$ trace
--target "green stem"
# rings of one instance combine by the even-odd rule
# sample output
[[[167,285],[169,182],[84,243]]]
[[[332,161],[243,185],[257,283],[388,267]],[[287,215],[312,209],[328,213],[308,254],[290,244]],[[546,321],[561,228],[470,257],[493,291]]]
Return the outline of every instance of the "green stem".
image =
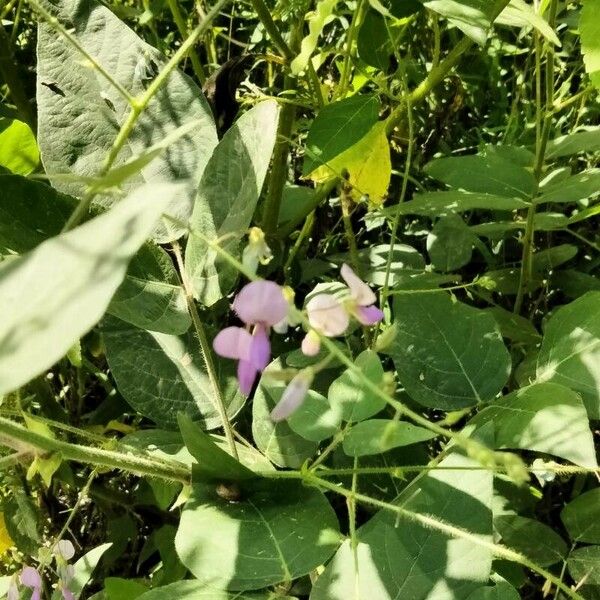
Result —
[[[289,253],[284,266],[284,273],[287,277],[296,256],[304,241],[309,235],[314,223],[314,218],[315,214],[313,209],[306,218],[302,228],[294,244]]]
[[[571,589],[553,574],[539,566],[520,553],[490,541],[484,537],[450,524],[428,515],[414,512],[395,504],[376,499],[329,482],[317,476],[310,472],[306,471],[303,476],[306,482],[341,495],[347,498],[354,498],[362,503],[396,513],[400,517],[422,526],[427,529],[437,531],[451,538],[466,540],[491,552],[494,556],[517,563],[539,574],[553,583],[571,598],[575,600],[584,600],[581,596]]]
[[[7,440],[25,444],[44,452],[57,452],[66,460],[118,470],[123,470],[140,475],[145,475],[171,481],[178,481],[185,484],[189,484],[191,477],[190,467],[176,461],[165,461],[151,458],[147,456],[130,452],[124,453],[74,444],[51,438],[38,434],[11,420],[0,417],[0,435]]]
[[[369,4],[367,0],[359,0],[354,11],[351,23],[349,27],[346,39],[344,59],[340,81],[335,94],[335,99],[339,99],[344,97],[347,91],[349,85],[350,77],[352,54],[355,44],[356,37],[358,33],[360,23],[362,22]]]
[[[199,315],[193,296],[193,289],[187,277],[180,248],[178,243],[174,242],[172,245],[173,250],[178,266],[185,293],[188,308],[200,347],[202,356],[213,392],[214,404],[219,414],[231,454],[237,459],[239,459],[233,431],[224,402],[215,366],[212,355],[212,349],[205,330]]]
[[[251,0],[254,9],[258,17],[265,29],[267,33],[275,45],[288,62],[294,58],[295,54],[285,41],[274,21],[271,15],[271,12],[264,2],[263,0]]]
[[[10,39],[3,26],[0,20],[0,75],[6,84],[10,95],[23,121],[29,125],[31,129],[35,132],[36,128],[36,117],[32,107],[29,101],[18,72],[18,68],[13,56],[10,44]]]
[[[185,39],[189,34],[187,26],[180,9],[178,0],[168,0],[168,4],[174,20],[182,39]],[[200,61],[197,53],[193,47],[188,54],[190,58],[194,72],[201,85],[206,81],[206,75]]]
[[[342,180],[340,194],[340,202],[342,214],[342,219],[344,227],[345,235],[349,250],[352,266],[356,273],[361,277],[361,266],[356,239],[351,220],[351,210],[353,202],[350,195],[351,189],[344,180]]]
[[[514,308],[515,313],[520,313],[533,273],[533,264],[536,204],[535,199],[539,192],[539,184],[544,164],[547,145],[553,116],[554,76],[554,50],[552,44],[546,44],[545,103],[542,98],[541,81],[541,56],[544,48],[536,31],[536,43],[535,47],[536,57],[536,151],[534,166],[534,175],[535,181],[531,204],[528,208],[524,236],[519,282]],[[551,0],[548,21],[550,26],[554,27],[556,17],[558,0]]]

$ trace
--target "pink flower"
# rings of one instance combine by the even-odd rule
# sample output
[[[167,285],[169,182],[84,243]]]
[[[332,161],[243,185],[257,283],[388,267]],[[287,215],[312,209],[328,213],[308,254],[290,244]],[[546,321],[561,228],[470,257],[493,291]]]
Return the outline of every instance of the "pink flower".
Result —
[[[233,307],[239,318],[246,324],[246,328],[236,327],[226,327],[214,338],[213,347],[216,353],[220,356],[239,360],[237,373],[240,389],[243,394],[248,395],[251,390],[258,373],[262,372],[269,362],[271,354],[269,336],[270,327],[282,321],[288,313],[289,305],[280,286],[271,281],[259,280],[250,283],[243,287],[234,300]]]
[[[372,325],[380,321],[383,317],[383,312],[375,306],[376,296],[366,283],[361,280],[347,264],[342,264],[341,274],[348,287],[349,296],[341,302],[331,294],[319,294],[313,297],[306,305],[308,319],[312,328],[303,339],[301,348],[305,355],[312,356],[318,354],[320,347],[319,334],[328,337],[335,337],[344,333],[348,327],[351,315],[364,326]]]
[[[42,582],[41,577],[38,571],[34,567],[26,566],[22,571],[20,577],[21,582],[23,586],[30,588],[33,592],[31,596],[31,600],[40,600]]]
[[[279,401],[270,414],[271,420],[276,423],[286,419],[301,406],[309,390],[314,377],[313,369],[307,368],[297,374],[290,382],[284,391]]]
[[[73,544],[68,540],[59,540],[54,547],[53,553],[65,561],[68,561],[74,557],[75,551]]]

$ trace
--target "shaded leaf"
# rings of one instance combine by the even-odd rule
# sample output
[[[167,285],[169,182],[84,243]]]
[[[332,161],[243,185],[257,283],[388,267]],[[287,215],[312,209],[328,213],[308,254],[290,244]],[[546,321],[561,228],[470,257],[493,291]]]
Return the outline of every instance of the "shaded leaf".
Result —
[[[556,203],[575,202],[587,199],[600,193],[600,169],[591,169],[569,177],[551,185],[545,187],[543,193],[534,201],[538,204],[549,202]]]
[[[459,215],[451,213],[438,219],[427,237],[427,249],[434,269],[446,272],[456,270],[467,264],[471,260],[473,244],[475,237]]]
[[[591,127],[588,129],[572,133],[558,137],[548,142],[546,155],[548,159],[561,157],[582,152],[595,152],[600,151],[600,127]]]
[[[586,600],[600,600],[600,546],[585,546],[577,549],[570,553],[567,562],[568,571],[574,580],[578,585],[578,589]]]
[[[584,542],[598,544],[600,543],[600,488],[595,488],[577,497],[569,502],[563,509],[561,513],[561,519],[567,530],[571,538],[575,542]]]
[[[231,593],[194,580],[187,580],[173,583],[169,585],[153,589],[140,596],[138,600],[172,600],[175,598],[178,600],[269,600],[270,594],[258,592],[238,593],[240,592]]]

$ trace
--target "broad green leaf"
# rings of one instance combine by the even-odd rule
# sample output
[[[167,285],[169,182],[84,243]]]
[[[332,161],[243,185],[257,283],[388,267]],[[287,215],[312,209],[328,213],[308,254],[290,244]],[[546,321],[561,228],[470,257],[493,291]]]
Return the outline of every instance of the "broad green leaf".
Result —
[[[152,244],[145,244],[133,258],[129,266],[125,279],[113,298],[108,309],[109,313],[140,328],[170,334],[181,334],[186,332],[192,323],[188,312],[185,294],[172,260],[165,250]]]
[[[563,458],[583,467],[597,467],[594,445],[584,405],[577,393],[561,385],[553,383],[542,383],[526,387],[491,402],[471,420],[469,424],[480,427],[488,423],[493,423],[495,434],[495,448],[501,448],[529,450],[546,453]]]
[[[0,117],[0,166],[3,167],[16,174],[27,175],[34,171],[39,163],[39,153],[36,141],[34,135],[29,126],[25,123],[16,119],[10,119],[6,117]]]
[[[543,567],[552,565],[563,559],[567,553],[567,545],[560,535],[548,526],[536,520],[516,515],[501,515],[494,518],[494,527],[501,537],[504,545],[523,554],[535,563]]]
[[[600,151],[600,127],[591,127],[585,130],[572,133],[558,137],[548,142],[546,155],[548,159],[561,157],[584,152],[596,152]]]
[[[471,231],[460,216],[452,213],[439,217],[427,237],[427,250],[434,269],[445,272],[457,270],[471,261],[473,244],[476,239]]]
[[[264,101],[245,113],[228,131],[215,149],[200,182],[190,222],[191,227],[210,239],[222,238],[221,247],[236,257],[240,256],[239,241],[245,234],[251,222],[263,185],[276,137],[278,114],[276,101]],[[204,241],[192,233],[187,244],[185,259],[185,268],[193,286],[196,297],[207,305],[212,305],[230,290],[237,277],[237,272],[211,249],[209,249]]]
[[[184,293],[171,259],[165,251],[149,243],[143,245],[130,262],[125,279],[115,294],[108,308],[108,312],[139,327],[169,333],[183,333],[188,329],[191,322],[187,309]],[[7,252],[21,254],[33,249],[48,238],[59,234],[76,204],[76,199],[62,194],[45,184],[19,176],[0,175],[0,253]]]
[[[537,381],[550,381],[562,384],[581,394],[590,418],[595,419],[600,418],[600,292],[588,292],[571,303],[558,309],[547,322],[537,364]]]
[[[70,583],[69,587],[76,598],[81,598],[81,593],[84,588],[89,582],[96,567],[104,554],[112,545],[111,543],[105,543],[91,550],[75,562],[74,567],[74,576]]]
[[[581,50],[586,71],[588,74],[592,83],[596,88],[600,89],[600,0],[584,0],[580,16],[579,29],[581,40]]]
[[[290,68],[293,75],[298,75],[306,68],[312,54],[317,47],[318,39],[324,27],[327,20],[332,14],[337,4],[338,0],[319,0],[316,5],[314,12],[310,13],[308,20],[309,34],[302,39],[300,51],[290,64]]]
[[[382,204],[388,188],[391,176],[391,163],[389,143],[385,131],[385,122],[381,121],[373,126],[369,132],[355,144],[323,165],[315,169],[308,177],[317,183],[322,183],[333,177],[339,177],[343,172],[348,174],[347,180],[351,188],[351,195],[357,202],[362,199],[367,199],[371,207],[377,207]]]
[[[341,413],[343,420],[351,422],[361,421],[375,415],[386,406],[385,400],[375,396],[369,388],[362,382],[362,378],[352,370],[348,369],[330,385],[327,396],[330,404]],[[384,372],[381,362],[376,352],[372,350],[365,350],[355,359],[355,366],[359,368],[364,378],[379,386],[383,383]]]
[[[480,588],[476,590],[468,596],[467,600],[520,600],[521,597],[518,591],[506,581],[499,581],[493,586],[488,586]]]
[[[40,516],[37,508],[32,499],[27,493],[21,484],[18,488],[14,486],[10,488],[10,496],[4,501],[2,506],[4,517],[4,521],[8,534],[15,544],[19,551],[28,554],[34,555],[37,551],[41,543],[40,531]]]
[[[538,344],[541,340],[541,336],[531,321],[522,316],[498,306],[494,306],[483,310],[492,314],[500,329],[502,336],[516,342],[531,345]]]
[[[105,319],[102,329],[108,363],[119,391],[132,407],[164,428],[177,428],[177,413],[181,412],[200,422],[204,429],[213,429],[221,425],[213,394],[213,389],[201,357],[198,341],[191,332],[178,336],[142,330],[115,319]],[[231,365],[223,361],[217,363],[220,377],[221,390],[229,416],[235,415],[244,403],[232,374]]]
[[[415,426],[408,422],[382,419],[373,419],[360,422],[353,426],[344,438],[343,445],[344,452],[350,456],[363,456],[383,453],[393,448],[405,446],[431,439],[437,435],[424,428]]]
[[[458,191],[438,191],[415,194],[414,199],[404,203],[399,207],[395,205],[385,209],[384,214],[393,215],[398,209],[401,214],[415,214],[432,217],[455,212],[459,213],[474,210],[510,211],[527,208],[529,204],[523,200],[485,193],[474,193]]]
[[[387,71],[390,65],[390,57],[394,54],[395,38],[398,32],[378,11],[371,8],[366,13],[364,19],[357,36],[357,48],[360,58],[367,64],[385,72]]]
[[[448,294],[442,292],[434,294],[413,294],[397,296],[393,306],[397,331],[393,344],[385,351],[392,357],[401,382],[410,396],[424,406],[446,410],[454,410],[491,399],[504,387],[510,372],[510,359],[495,321],[491,315],[455,300]]]
[[[477,235],[493,238],[500,237],[510,231],[522,230],[526,228],[526,220],[519,220],[517,221],[493,221],[481,223],[471,226],[470,230]],[[566,228],[569,223],[569,219],[563,213],[545,212],[541,212],[534,215],[534,227],[535,231],[549,231]]]
[[[104,580],[104,592],[107,600],[134,600],[138,598],[148,590],[147,586],[143,585],[137,581],[114,577],[111,577]]]
[[[573,579],[576,583],[579,591],[586,600],[600,600],[600,546],[586,546],[577,549],[570,553],[567,562],[568,571]]]
[[[561,513],[561,519],[571,538],[575,542],[584,542],[596,544],[600,544],[600,488],[595,488],[577,497],[569,502],[564,508]]]
[[[270,461],[281,467],[298,468],[309,458],[313,456],[318,447],[318,443],[306,439],[293,430],[285,420],[274,424],[270,418],[270,413],[280,399],[286,386],[282,383],[268,379],[268,369],[273,368],[278,369],[281,365],[279,361],[274,361],[267,369],[260,381],[254,396],[252,406],[252,431],[254,440],[258,448]]]
[[[302,404],[287,420],[289,427],[295,432],[308,440],[318,442],[332,437],[339,429],[342,419],[342,411],[340,406],[332,406],[329,402],[326,397],[313,390],[309,390]]]
[[[553,273],[551,279],[552,286],[557,288],[569,298],[575,299],[591,291],[600,291],[600,280],[592,275],[572,269],[565,269]]]
[[[251,590],[291,580],[306,574],[327,560],[335,550],[339,542],[337,517],[324,495],[315,488],[307,487],[297,481],[281,481],[264,479],[248,485],[237,502],[231,502],[219,496],[214,485],[193,484],[190,498],[184,508],[175,542],[177,552],[182,562],[198,580],[216,587],[232,590]]]
[[[596,195],[600,193],[600,169],[591,169],[569,177],[552,185],[545,187],[543,193],[535,199],[536,204],[540,204],[550,202],[554,203],[577,202]]]
[[[484,0],[429,0],[422,3],[428,8],[436,12],[445,17],[468,36],[480,45],[484,44],[487,38],[491,25],[491,18],[497,14],[495,9],[504,5],[503,2]]]
[[[574,258],[580,249],[576,246],[571,244],[560,244],[535,253],[533,257],[533,269],[534,273],[543,274],[550,271]]]
[[[108,212],[93,219],[73,230],[43,242],[32,251],[0,266],[0,312],[6,316],[0,324],[0,394],[16,389],[51,366],[64,355],[77,340],[94,326],[105,312],[112,297],[124,278],[128,262],[149,235],[167,204],[180,191],[177,184],[156,184],[139,188]]]
[[[0,176],[0,254],[11,253],[22,254],[31,250],[49,238],[59,234],[75,206],[75,201],[72,197],[59,193],[47,184],[16,175],[6,174]]]
[[[445,183],[453,188],[463,189],[469,192],[491,194],[513,198],[530,198],[535,188],[535,180],[531,171],[493,153],[489,153],[485,156],[479,155],[440,158],[431,162],[425,167],[425,171],[428,175]]]
[[[560,47],[561,43],[555,32],[542,15],[538,13],[532,5],[528,4],[523,0],[511,0],[510,2],[498,17],[496,21],[497,23],[521,28],[530,26],[536,29],[542,36],[555,45]]]
[[[180,413],[177,418],[184,441],[189,452],[195,458],[197,463],[194,468],[195,482],[206,481],[236,481],[252,479],[256,477],[254,473],[240,462],[216,445],[209,435],[205,434],[187,415]]]
[[[432,598],[463,600],[474,590],[487,583],[491,572],[492,556],[490,550],[468,540],[448,537],[439,532],[403,518],[390,511],[382,510],[357,531],[358,546],[354,557],[349,541],[343,544],[315,584],[309,600],[350,600],[359,599],[396,600],[402,598]],[[477,464],[473,461],[455,453],[442,461],[441,466],[467,468],[463,470],[434,470],[408,486],[397,500],[404,509],[429,516],[468,531],[487,543],[492,542],[492,473],[480,470],[466,470]]]
[[[185,580],[176,582],[166,586],[153,589],[140,596],[138,600],[249,600],[271,600],[271,593],[252,592],[242,593],[236,592],[234,593],[219,589],[195,580]],[[286,597],[277,597],[281,600],[286,600]]]
[[[45,169],[49,175],[69,173],[86,177],[97,177],[120,127],[127,118],[130,108],[124,99],[98,71],[86,65],[84,57],[52,27],[40,20],[38,38],[37,98],[38,108],[38,139]],[[137,177],[132,177],[122,185],[127,192],[144,182],[158,183],[188,178],[190,184],[180,188],[169,203],[168,214],[184,220],[190,215],[196,185],[218,140],[211,111],[202,93],[187,76],[175,69],[154,97],[140,117],[114,166],[119,166],[158,143],[179,127],[192,121],[198,121],[198,126],[142,169]],[[92,0],[66,0],[60,3],[47,5],[60,22],[71,31],[81,46],[133,96],[141,95],[166,63],[166,58],[143,41],[105,6]],[[79,197],[84,193],[86,183],[56,178],[53,182],[56,188]],[[157,235],[162,242],[173,239],[183,232],[170,224],[159,227]]]
[[[334,158],[353,146],[367,134],[377,122],[380,105],[376,95],[355,95],[343,100],[329,104],[320,110],[310,128],[306,142],[307,151],[304,159],[303,170],[303,175],[307,176],[320,166],[330,162]]]

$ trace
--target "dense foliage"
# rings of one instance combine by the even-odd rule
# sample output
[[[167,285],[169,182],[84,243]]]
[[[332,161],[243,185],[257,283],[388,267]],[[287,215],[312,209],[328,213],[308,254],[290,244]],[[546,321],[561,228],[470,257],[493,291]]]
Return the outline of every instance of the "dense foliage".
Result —
[[[0,0],[0,596],[13,600],[130,600],[324,600],[600,598],[600,495],[596,429],[600,420],[600,103],[600,0],[215,0]]]

